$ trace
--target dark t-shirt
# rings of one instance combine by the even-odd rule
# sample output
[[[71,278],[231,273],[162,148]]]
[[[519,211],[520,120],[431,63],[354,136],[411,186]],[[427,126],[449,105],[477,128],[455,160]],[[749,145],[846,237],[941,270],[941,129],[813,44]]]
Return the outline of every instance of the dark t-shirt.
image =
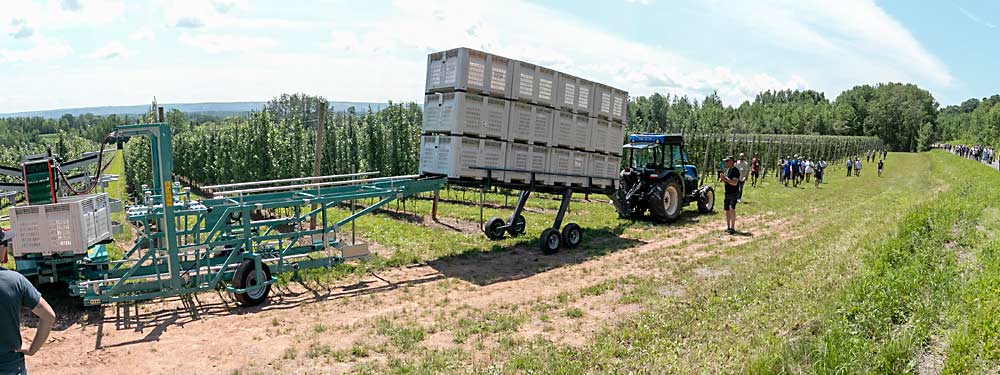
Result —
[[[20,273],[0,267],[0,374],[13,373],[23,367],[23,354],[16,352],[22,345],[20,330],[20,316],[22,308],[31,310],[36,307],[41,297],[36,288]]]
[[[739,190],[738,186],[731,185],[727,183],[725,185],[725,195],[726,199],[737,199],[739,195]],[[726,172],[726,176],[728,179],[737,180],[741,177],[738,168],[733,167]]]

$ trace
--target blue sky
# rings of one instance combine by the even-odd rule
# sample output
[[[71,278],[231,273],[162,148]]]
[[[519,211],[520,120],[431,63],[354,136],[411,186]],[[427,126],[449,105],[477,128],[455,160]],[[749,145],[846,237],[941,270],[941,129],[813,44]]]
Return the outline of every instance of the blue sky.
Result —
[[[843,0],[683,1],[647,0],[569,1],[309,1],[189,0],[181,1],[57,0],[51,1],[3,0],[0,13],[0,113],[71,107],[144,104],[155,96],[162,102],[258,101],[288,92],[304,92],[344,101],[421,101],[427,52],[467,46],[547,66],[625,89],[635,96],[661,92],[701,98],[715,89],[727,104],[737,105],[762,90],[792,88],[821,90],[832,100],[842,91],[859,84],[893,81],[913,82],[930,91],[944,105],[1000,93],[1000,2],[963,0],[932,2]]]

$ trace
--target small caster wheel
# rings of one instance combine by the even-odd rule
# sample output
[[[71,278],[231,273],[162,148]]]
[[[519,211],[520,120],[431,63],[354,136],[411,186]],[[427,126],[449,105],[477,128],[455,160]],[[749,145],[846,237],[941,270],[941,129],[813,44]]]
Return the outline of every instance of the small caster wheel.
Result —
[[[562,234],[562,239],[567,248],[575,248],[579,246],[582,241],[582,229],[578,224],[574,223],[570,223],[563,227]]]
[[[562,239],[559,233],[559,231],[553,228],[546,228],[542,233],[540,237],[540,248],[544,254],[552,254],[558,251],[561,245]]]
[[[526,221],[523,215],[517,215],[513,220],[510,225],[507,229],[508,234],[513,237],[517,237],[524,234],[526,229]]]
[[[505,224],[502,218],[497,217],[493,217],[487,221],[485,226],[484,231],[487,237],[491,240],[500,240],[504,238],[505,230],[504,228]]]

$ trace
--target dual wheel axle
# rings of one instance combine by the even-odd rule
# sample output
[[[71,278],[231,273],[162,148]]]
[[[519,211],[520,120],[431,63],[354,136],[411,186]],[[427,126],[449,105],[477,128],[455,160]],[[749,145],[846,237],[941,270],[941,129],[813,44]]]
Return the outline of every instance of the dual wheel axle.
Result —
[[[576,248],[582,242],[583,236],[581,227],[575,223],[569,223],[562,227],[562,222],[569,205],[572,194],[572,189],[567,189],[562,192],[562,198],[559,210],[556,215],[552,227],[545,229],[541,234],[539,240],[539,247],[544,254],[552,254],[558,251],[561,247]],[[499,217],[494,217],[488,220],[483,229],[487,237],[491,240],[501,240],[507,234],[514,238],[524,234],[526,229],[526,221],[522,213],[526,202],[532,190],[522,190],[514,211],[507,221]],[[560,234],[560,226],[562,229]]]

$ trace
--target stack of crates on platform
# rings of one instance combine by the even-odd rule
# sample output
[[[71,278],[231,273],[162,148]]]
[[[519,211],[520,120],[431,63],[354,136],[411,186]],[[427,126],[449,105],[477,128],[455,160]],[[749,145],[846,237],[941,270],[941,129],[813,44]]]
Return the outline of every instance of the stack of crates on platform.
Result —
[[[29,254],[51,255],[64,253],[83,254],[92,246],[112,237],[109,202],[107,194],[94,194],[64,197],[57,203],[12,207],[9,212],[11,227],[16,234],[14,238],[13,255],[18,256]]]
[[[596,186],[610,186],[617,177],[624,138],[628,93],[622,90],[538,65],[467,48],[459,48],[428,55],[421,146],[420,172],[447,176],[454,179],[481,179],[486,177],[485,172],[470,167],[489,167],[564,174],[573,174],[599,177],[592,182]],[[589,179],[578,177],[536,174],[535,183],[562,185],[585,185]],[[506,182],[530,182],[531,174],[524,172],[494,173],[492,178]]]

